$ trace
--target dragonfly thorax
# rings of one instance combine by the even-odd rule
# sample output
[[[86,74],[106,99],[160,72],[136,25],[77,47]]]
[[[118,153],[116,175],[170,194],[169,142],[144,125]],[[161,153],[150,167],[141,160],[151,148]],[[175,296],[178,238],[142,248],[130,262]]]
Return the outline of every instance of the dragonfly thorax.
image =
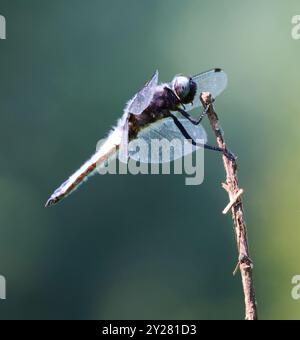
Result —
[[[195,82],[190,78],[183,76],[176,76],[172,82],[172,88],[174,92],[180,101],[180,102],[184,104],[188,104],[192,102],[193,101],[196,94],[197,88],[197,86]]]

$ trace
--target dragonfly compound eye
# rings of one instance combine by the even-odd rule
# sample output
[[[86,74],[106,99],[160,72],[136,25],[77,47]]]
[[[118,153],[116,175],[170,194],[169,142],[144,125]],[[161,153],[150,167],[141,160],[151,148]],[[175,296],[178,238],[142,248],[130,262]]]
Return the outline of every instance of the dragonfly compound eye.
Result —
[[[196,85],[192,79],[182,76],[176,76],[173,82],[173,89],[176,94],[180,100],[183,104],[187,104],[192,102],[195,96],[196,92]]]

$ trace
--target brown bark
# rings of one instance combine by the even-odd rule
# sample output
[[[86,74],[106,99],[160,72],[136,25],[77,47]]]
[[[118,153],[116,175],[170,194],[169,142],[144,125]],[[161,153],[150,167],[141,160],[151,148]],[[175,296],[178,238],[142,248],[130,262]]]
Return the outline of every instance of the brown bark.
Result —
[[[245,302],[245,320],[257,320],[257,306],[253,278],[253,264],[250,258],[246,224],[245,219],[242,200],[241,196],[243,192],[239,187],[237,175],[237,165],[236,160],[231,160],[223,154],[223,161],[226,174],[226,182],[222,185],[229,195],[230,203],[223,213],[225,213],[231,209],[234,224],[234,228],[239,256],[238,266],[236,272],[239,268],[241,275]],[[202,103],[205,108],[209,105],[208,112],[208,117],[212,128],[217,140],[218,147],[226,150],[226,145],[219,123],[218,116],[214,109],[212,102],[212,96],[208,93],[203,93],[201,96]]]

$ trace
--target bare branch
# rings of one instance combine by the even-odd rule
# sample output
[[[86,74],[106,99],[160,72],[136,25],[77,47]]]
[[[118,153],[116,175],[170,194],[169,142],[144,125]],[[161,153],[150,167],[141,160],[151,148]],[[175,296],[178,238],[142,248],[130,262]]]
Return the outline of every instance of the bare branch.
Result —
[[[243,205],[241,197],[243,190],[239,188],[237,174],[237,165],[236,161],[230,159],[223,154],[223,161],[226,174],[226,183],[221,186],[228,192],[230,202],[228,206],[224,209],[223,213],[225,213],[231,209],[239,256],[238,266],[240,270],[245,300],[245,320],[257,320],[257,306],[253,278],[253,264],[250,258],[247,234],[247,229],[244,214]],[[201,93],[201,100],[204,108],[208,108],[208,117],[212,128],[216,137],[218,146],[226,151],[226,146],[224,138],[220,128],[218,116],[214,110],[213,103],[212,105],[213,99],[209,93]]]

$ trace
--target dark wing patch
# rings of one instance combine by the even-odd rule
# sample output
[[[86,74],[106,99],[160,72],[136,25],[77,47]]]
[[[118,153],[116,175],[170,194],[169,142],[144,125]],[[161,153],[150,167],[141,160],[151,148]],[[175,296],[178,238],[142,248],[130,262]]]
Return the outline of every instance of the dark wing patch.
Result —
[[[140,115],[150,104],[153,98],[156,88],[158,84],[158,71],[156,71],[152,77],[144,86],[131,100],[128,104],[127,108],[125,109],[130,113],[136,115]]]

